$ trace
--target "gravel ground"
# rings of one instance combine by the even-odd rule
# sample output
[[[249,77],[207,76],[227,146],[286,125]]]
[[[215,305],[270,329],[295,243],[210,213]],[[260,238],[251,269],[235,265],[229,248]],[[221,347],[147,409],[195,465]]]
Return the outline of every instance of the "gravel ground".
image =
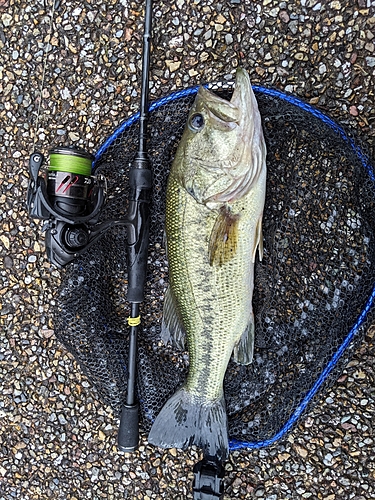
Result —
[[[117,126],[138,107],[143,13],[139,2],[107,0],[57,1],[51,30],[51,2],[0,0],[0,88],[3,97],[0,106],[0,148],[3,158],[0,173],[1,232],[0,237],[1,280],[0,409],[0,499],[111,499],[130,498],[153,499],[190,499],[193,464],[200,458],[199,451],[157,450],[149,446],[143,434],[139,450],[133,455],[120,454],[115,446],[118,423],[77,366],[72,356],[55,340],[50,310],[60,275],[46,260],[39,223],[29,219],[25,207],[27,183],[27,160],[35,144],[45,152],[51,144],[77,144],[93,151]],[[281,2],[273,0],[219,1],[155,0],[154,43],[152,58],[151,99],[203,81],[221,80],[232,77],[238,63],[248,69],[253,83],[286,90],[310,102],[341,122],[355,126],[370,148],[374,149],[375,2],[368,0],[300,1]],[[224,498],[294,499],[305,498],[330,500],[375,498],[375,449],[373,421],[375,416],[374,338],[372,329],[337,382],[287,437],[264,450],[233,452],[228,462]],[[36,118],[45,58],[47,62],[39,122]]]

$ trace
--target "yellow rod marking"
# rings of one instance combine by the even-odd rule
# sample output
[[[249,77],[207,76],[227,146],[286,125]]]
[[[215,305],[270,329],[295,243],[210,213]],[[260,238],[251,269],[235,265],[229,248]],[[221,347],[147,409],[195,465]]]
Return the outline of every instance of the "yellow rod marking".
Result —
[[[132,318],[133,317],[128,317],[127,322],[128,320],[128,324],[130,327],[137,326],[141,323],[141,321],[140,316],[139,316]]]

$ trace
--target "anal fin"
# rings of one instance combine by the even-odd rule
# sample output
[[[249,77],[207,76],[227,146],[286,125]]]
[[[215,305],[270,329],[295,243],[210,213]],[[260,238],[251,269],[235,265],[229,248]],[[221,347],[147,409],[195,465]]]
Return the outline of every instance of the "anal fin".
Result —
[[[254,346],[254,332],[255,328],[254,321],[254,317],[253,313],[252,313],[248,324],[239,341],[235,346],[233,350],[233,358],[235,362],[239,364],[246,365],[251,364],[253,358]]]

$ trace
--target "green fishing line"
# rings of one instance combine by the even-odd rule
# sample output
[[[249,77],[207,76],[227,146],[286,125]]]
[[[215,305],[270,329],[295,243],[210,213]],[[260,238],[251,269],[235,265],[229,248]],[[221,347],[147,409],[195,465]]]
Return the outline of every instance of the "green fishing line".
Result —
[[[57,154],[50,154],[50,165],[49,169],[53,171],[58,171],[67,172],[80,175],[89,176],[91,175],[92,162],[91,159],[77,156],[73,155]]]

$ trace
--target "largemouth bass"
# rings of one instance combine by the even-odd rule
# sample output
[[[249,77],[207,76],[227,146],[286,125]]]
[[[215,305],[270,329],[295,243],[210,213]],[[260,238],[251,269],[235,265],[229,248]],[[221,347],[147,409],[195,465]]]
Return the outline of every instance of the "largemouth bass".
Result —
[[[149,435],[149,442],[158,446],[184,448],[194,443],[203,449],[205,454],[225,459],[228,452],[227,420],[223,390],[223,380],[232,352],[236,362],[247,365],[252,361],[254,340],[254,318],[252,308],[252,298],[254,282],[254,264],[257,247],[262,257],[262,236],[261,225],[265,196],[266,174],[266,149],[258,107],[246,70],[238,69],[236,75],[236,86],[230,102],[200,87],[193,105],[170,172],[167,189],[166,218],[167,249],[169,262],[170,284],[166,294],[163,315],[162,339],[183,348],[186,334],[189,357],[189,370],[186,382],[166,403],[154,422]]]

